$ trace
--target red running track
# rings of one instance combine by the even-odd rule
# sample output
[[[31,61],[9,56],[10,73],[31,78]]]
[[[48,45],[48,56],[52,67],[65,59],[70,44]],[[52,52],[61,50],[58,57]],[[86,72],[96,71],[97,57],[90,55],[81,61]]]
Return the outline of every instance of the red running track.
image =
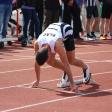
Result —
[[[33,81],[36,80],[34,69],[33,67],[34,63],[34,52],[32,48],[22,48],[18,46],[10,46],[12,47],[7,46],[3,49],[0,49],[0,112],[104,112],[109,111],[107,112],[112,112],[112,41],[110,40],[111,41],[89,42],[82,42],[77,44],[76,47],[76,56],[84,60],[90,67],[92,74],[93,79],[96,81],[96,84],[88,85],[83,85],[83,86],[79,88],[79,92],[78,93],[74,93],[70,92],[67,90],[57,88],[56,85],[58,81],[61,76],[61,71],[54,68],[52,68],[46,64],[47,65],[42,66],[40,87],[36,89],[34,89],[30,87]],[[81,70],[79,68],[73,67],[71,66],[73,74],[74,74],[74,79],[82,78],[81,74]]]

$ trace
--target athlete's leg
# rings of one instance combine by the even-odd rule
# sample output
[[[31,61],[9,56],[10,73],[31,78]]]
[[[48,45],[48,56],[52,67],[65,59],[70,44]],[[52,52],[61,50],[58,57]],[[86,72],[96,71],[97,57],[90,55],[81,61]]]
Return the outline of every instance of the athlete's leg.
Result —
[[[60,69],[64,71],[64,67],[63,63],[59,60],[55,58],[55,55],[50,55],[49,59],[47,60],[47,64],[53,67]]]
[[[72,65],[74,65],[83,69],[86,69],[87,67],[87,65],[81,60],[75,57],[75,50],[71,51],[66,51],[66,52],[68,59],[69,63]]]
[[[90,79],[90,75],[89,66],[81,60],[75,57],[75,50],[71,51],[67,51],[67,56],[70,64],[73,65],[77,66],[78,67],[82,68],[83,74],[83,81],[84,83],[88,83]]]
[[[64,42],[65,50],[66,48],[66,52],[68,59],[68,60],[70,64],[81,68],[83,72],[83,82],[85,83],[89,82],[90,78],[90,75],[89,68],[82,60],[75,58],[75,48],[74,44],[75,46],[74,39],[70,38],[69,38]],[[67,78],[67,74],[65,72],[64,74],[61,79],[61,80],[58,84],[57,86],[60,87],[66,87],[66,85],[68,86],[67,80],[68,82]],[[66,84],[65,83],[66,81]]]

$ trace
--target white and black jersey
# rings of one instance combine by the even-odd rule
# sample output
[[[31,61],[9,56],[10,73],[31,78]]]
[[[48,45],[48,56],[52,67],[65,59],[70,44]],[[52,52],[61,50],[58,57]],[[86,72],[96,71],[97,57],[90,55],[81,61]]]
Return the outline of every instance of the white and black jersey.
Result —
[[[48,29],[52,30],[50,29],[57,31],[57,34],[61,35],[60,36],[61,38],[62,36],[63,40],[67,40],[65,39],[71,35],[73,35],[73,31],[72,27],[68,24],[64,23],[54,23],[50,25],[49,26],[46,30],[50,30]]]
[[[64,47],[66,48],[66,46],[69,46],[71,45],[68,45],[68,39],[73,40],[74,42],[73,35],[73,31],[72,27],[68,24],[62,23],[53,23],[49,25],[42,34],[40,34],[39,38],[37,40],[38,44],[39,42],[39,47],[43,47],[41,46],[45,44],[49,44],[49,45],[51,49],[51,52],[55,53],[55,49],[54,51],[56,41],[59,39],[62,39],[63,42],[65,42],[64,45],[66,42],[66,40],[67,42],[67,45]],[[72,49],[74,48],[73,46]]]

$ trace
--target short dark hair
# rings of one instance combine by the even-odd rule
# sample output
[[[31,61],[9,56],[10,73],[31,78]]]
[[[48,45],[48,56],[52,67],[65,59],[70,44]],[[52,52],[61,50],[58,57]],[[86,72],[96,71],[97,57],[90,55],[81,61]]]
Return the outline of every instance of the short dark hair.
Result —
[[[48,57],[48,48],[45,47],[41,49],[37,52],[36,57],[36,62],[40,65],[42,65],[47,61]]]

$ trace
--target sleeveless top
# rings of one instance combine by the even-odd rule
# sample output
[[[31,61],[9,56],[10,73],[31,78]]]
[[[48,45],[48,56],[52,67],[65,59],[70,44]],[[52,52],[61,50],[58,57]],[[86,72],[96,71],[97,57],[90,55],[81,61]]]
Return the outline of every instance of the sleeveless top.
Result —
[[[50,46],[52,54],[53,53],[55,53],[55,49],[53,48],[55,48],[55,44],[58,39],[62,39],[62,41],[64,41],[68,38],[71,38],[71,35],[73,35],[73,31],[72,27],[68,24],[62,23],[53,23],[49,25],[41,35],[40,33],[40,35],[36,41],[38,42],[39,46],[40,49],[42,46],[42,45],[47,44]]]

